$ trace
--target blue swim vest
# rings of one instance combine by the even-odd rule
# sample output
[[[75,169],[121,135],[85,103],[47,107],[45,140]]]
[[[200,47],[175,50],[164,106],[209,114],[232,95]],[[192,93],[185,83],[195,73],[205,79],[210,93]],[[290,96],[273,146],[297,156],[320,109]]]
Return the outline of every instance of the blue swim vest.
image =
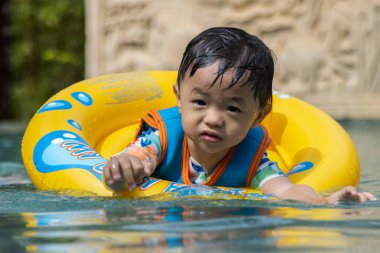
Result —
[[[181,122],[181,116],[177,106],[172,108],[161,110],[152,110],[143,118],[143,122],[154,128],[158,128],[160,135],[160,141],[162,148],[162,153],[159,160],[159,164],[152,176],[158,178],[180,183],[191,184],[189,177],[189,155],[186,138],[184,138],[184,133]],[[231,149],[224,159],[220,163],[206,182],[205,185],[209,185],[231,187],[248,187],[257,170],[265,151],[268,147],[270,143],[270,139],[266,130],[263,126],[259,126],[250,129],[245,139],[239,144]]]

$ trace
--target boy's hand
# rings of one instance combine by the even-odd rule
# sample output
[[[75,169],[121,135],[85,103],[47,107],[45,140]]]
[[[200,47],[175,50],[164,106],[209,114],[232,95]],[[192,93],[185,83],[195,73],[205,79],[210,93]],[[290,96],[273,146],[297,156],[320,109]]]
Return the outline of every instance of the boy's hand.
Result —
[[[355,187],[349,186],[347,186],[330,195],[326,197],[325,198],[329,204],[337,204],[337,202],[342,201],[351,201],[364,202],[370,200],[376,200],[376,197],[372,194],[368,192],[358,192]]]
[[[363,202],[370,200],[376,200],[375,196],[368,192],[357,192],[356,188],[351,186],[347,186],[333,193],[328,196],[323,196],[321,195],[308,185],[301,184],[295,185],[286,177],[275,177],[265,182],[261,188],[261,191],[266,194],[271,194],[281,199],[291,200],[295,200],[313,204],[330,204],[334,205],[338,203],[338,201],[345,201],[350,200],[354,201]]]
[[[123,153],[113,157],[111,157],[110,161],[106,164],[103,170],[103,181],[109,189],[117,193],[123,190],[125,186],[131,191],[135,188],[137,183],[138,183],[145,177],[152,175],[156,166],[155,162],[148,160],[142,160],[136,156],[127,153]]]

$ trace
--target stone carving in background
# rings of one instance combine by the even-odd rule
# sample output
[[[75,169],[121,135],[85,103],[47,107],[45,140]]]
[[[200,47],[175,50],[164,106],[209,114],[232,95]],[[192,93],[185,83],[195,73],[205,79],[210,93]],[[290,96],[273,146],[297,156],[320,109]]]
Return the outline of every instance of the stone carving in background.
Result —
[[[142,0],[86,0],[87,43],[86,48],[86,75],[90,77],[106,73],[153,69],[164,70],[177,68],[187,42],[202,30],[214,26],[236,26],[260,37],[272,48],[277,58],[275,88],[309,101],[336,117],[353,118],[380,118],[380,49],[380,0],[363,1],[357,0],[284,0],[280,1],[260,0]]]

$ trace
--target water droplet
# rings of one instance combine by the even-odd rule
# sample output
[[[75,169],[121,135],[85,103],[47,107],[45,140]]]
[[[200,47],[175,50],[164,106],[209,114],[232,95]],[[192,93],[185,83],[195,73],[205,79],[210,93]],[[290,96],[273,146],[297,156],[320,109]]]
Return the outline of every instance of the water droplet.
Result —
[[[55,100],[57,101],[53,101],[43,106],[38,112],[38,113],[42,113],[47,111],[56,110],[62,110],[71,109],[72,107],[72,105],[68,102],[64,100]]]
[[[68,122],[68,123],[79,130],[82,130],[82,128],[79,123],[74,120],[70,119],[66,121]]]
[[[87,93],[83,92],[75,92],[71,94],[72,97],[81,103],[86,106],[88,106],[92,105],[93,101],[92,99]]]
[[[309,170],[309,169],[313,168],[314,164],[312,162],[308,161],[303,161],[305,162],[302,162],[296,165],[292,168],[291,168],[287,174],[287,176],[297,173],[298,173]]]

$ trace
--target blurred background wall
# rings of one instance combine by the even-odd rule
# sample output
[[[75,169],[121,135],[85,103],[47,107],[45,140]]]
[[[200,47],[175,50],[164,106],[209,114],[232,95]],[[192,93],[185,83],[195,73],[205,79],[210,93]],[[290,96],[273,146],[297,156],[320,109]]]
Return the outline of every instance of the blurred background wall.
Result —
[[[304,99],[323,109],[336,118],[380,118],[380,1],[376,0],[361,1],[356,0],[192,0],[86,0],[86,76],[90,77],[106,73],[151,69],[166,70],[176,70],[187,42],[204,29],[214,26],[236,26],[260,37],[275,53],[277,57],[275,88],[279,90]]]
[[[338,119],[380,119],[380,0],[280,0],[66,0],[54,1],[48,0],[0,0],[0,119],[28,121],[38,108],[53,94],[67,86],[83,79],[107,73],[152,69],[161,70],[176,70],[185,47],[189,40],[205,29],[214,26],[236,26],[261,37],[277,56],[275,83],[276,89],[307,100]]]

